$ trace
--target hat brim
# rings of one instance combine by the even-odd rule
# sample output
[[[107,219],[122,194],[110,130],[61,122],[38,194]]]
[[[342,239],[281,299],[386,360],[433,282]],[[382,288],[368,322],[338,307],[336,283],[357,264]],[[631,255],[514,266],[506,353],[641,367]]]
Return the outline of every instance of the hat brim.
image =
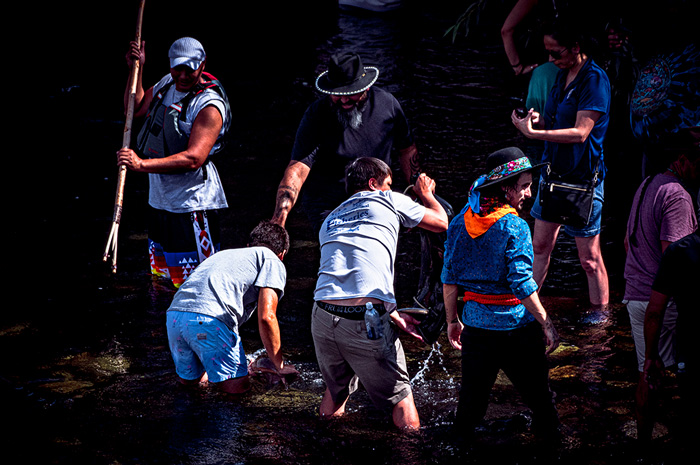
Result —
[[[481,190],[488,187],[499,183],[507,179],[518,176],[522,174],[534,171],[539,169],[550,164],[548,162],[544,162],[531,166],[532,167],[522,169],[499,178],[485,181],[484,183],[475,188],[475,190]]]
[[[184,65],[188,67],[194,71],[198,70],[204,60],[196,60],[191,58],[183,57],[179,57],[175,58],[170,58],[170,68],[176,68],[177,66]]]
[[[378,78],[379,72],[378,68],[369,66],[364,67],[365,72],[361,78],[349,84],[342,86],[338,86],[331,82],[328,77],[328,71],[325,71],[318,76],[316,80],[316,87],[320,92],[331,95],[350,95],[365,91],[375,83]]]

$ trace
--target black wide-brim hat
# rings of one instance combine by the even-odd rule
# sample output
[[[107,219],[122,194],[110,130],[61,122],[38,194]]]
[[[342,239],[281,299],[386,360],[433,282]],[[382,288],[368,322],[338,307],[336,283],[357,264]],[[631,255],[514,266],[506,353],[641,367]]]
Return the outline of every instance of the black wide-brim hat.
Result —
[[[509,178],[538,169],[549,164],[547,163],[532,164],[529,158],[518,147],[508,147],[496,151],[490,154],[486,160],[486,165],[487,173],[479,177],[473,186],[473,189],[479,190],[501,182]]]
[[[321,73],[316,80],[316,86],[318,90],[324,93],[332,95],[350,95],[365,91],[375,83],[378,77],[379,71],[376,67],[368,66],[364,66],[359,55],[351,52],[344,52],[346,53],[335,54],[331,56],[328,70]]]

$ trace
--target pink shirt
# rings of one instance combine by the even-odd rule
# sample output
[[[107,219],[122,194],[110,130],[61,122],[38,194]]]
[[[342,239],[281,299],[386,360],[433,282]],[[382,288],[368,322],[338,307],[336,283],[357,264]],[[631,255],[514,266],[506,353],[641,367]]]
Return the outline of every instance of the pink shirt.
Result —
[[[691,196],[671,173],[663,173],[655,176],[648,185],[640,209],[638,206],[642,185],[637,191],[634,198],[627,227],[627,237],[629,245],[624,272],[626,283],[624,299],[629,300],[649,301],[650,292],[662,256],[661,241],[675,242],[698,229]]]

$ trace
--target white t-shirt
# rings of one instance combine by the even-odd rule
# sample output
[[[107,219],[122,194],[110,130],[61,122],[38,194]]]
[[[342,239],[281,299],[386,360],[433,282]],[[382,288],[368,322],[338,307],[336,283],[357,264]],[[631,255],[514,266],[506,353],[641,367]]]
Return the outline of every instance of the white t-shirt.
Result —
[[[228,206],[221,180],[214,165],[211,161],[197,170],[180,173],[171,173],[165,174],[149,173],[149,204],[154,208],[175,213],[183,213],[195,211],[220,209]],[[217,108],[221,114],[223,122],[220,135],[224,134],[228,116],[226,111],[224,102],[220,95],[211,89],[207,89],[194,97],[190,102],[187,109],[185,121],[179,121],[179,126],[183,133],[189,136],[194,122],[199,112],[205,107],[211,105]],[[163,105],[169,106],[182,100],[187,94],[176,90],[175,85],[171,85],[163,98]],[[173,80],[169,73],[153,87],[153,96],[164,86]],[[216,151],[221,143],[217,141],[210,154]],[[203,172],[206,168],[206,180]]]
[[[267,247],[248,247],[236,249],[225,249],[204,260],[178,289],[168,310],[173,310],[198,313],[210,316],[223,322],[232,330],[237,332],[237,328],[248,320],[257,307],[259,288],[271,288],[277,290],[281,299],[286,281],[286,270],[281,260]]]
[[[426,209],[406,195],[390,191],[362,191],[353,195],[327,216],[318,235],[321,246],[321,261],[316,288],[314,295],[315,300],[337,300],[361,297],[373,297],[388,303],[396,303],[394,292],[394,268],[399,230],[400,226],[411,228],[416,226],[422,221]]]

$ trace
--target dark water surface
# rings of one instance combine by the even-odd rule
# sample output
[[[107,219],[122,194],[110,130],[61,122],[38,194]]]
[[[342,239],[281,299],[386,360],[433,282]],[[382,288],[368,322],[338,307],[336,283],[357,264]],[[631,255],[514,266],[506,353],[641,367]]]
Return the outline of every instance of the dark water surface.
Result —
[[[43,130],[26,139],[33,156],[28,162],[39,199],[26,213],[10,214],[9,263],[18,263],[5,294],[20,294],[19,305],[6,304],[0,339],[5,358],[0,373],[9,451],[25,461],[39,463],[134,464],[375,463],[541,463],[545,460],[579,464],[637,463],[640,454],[652,461],[665,459],[672,444],[666,424],[673,422],[675,401],[668,395],[654,455],[642,455],[634,444],[633,395],[636,378],[634,349],[621,293],[620,236],[613,226],[627,216],[627,208],[607,211],[603,241],[613,288],[611,320],[598,326],[582,325],[577,320],[587,309],[586,287],[571,240],[561,238],[543,297],[561,332],[563,345],[551,358],[552,385],[566,434],[563,446],[545,457],[533,447],[524,407],[505,376],[498,379],[478,448],[462,457],[449,434],[461,375],[459,353],[450,348],[444,334],[433,348],[403,338],[423,429],[417,437],[396,434],[387,415],[375,410],[362,390],[350,399],[347,418],[329,423],[319,422],[316,412],[324,389],[315,359],[310,333],[311,298],[318,261],[318,246],[299,210],[292,211],[288,224],[293,246],[286,260],[289,279],[279,310],[284,353],[302,375],[286,389],[256,379],[252,393],[235,401],[212,390],[187,391],[176,386],[163,317],[174,291],[149,278],[144,215],[148,191],[145,176],[128,173],[124,214],[119,234],[118,272],[113,275],[101,260],[111,222],[116,180],[115,153],[122,141],[122,94],[128,72],[122,58],[134,31],[137,2],[114,2],[107,7],[48,6],[34,26],[58,51],[42,56],[40,74],[29,73],[28,80],[43,78],[36,105],[50,116]],[[352,47],[381,71],[379,84],[396,94],[410,117],[426,171],[437,180],[438,193],[460,210],[469,185],[493,149],[524,143],[510,123],[509,85],[498,35],[499,16],[472,41],[453,44],[441,37],[464,7],[410,4],[404,15],[376,16],[339,13],[330,1],[281,6],[211,6],[208,22],[178,15],[155,2],[147,2],[143,36],[147,43],[146,82],[153,83],[167,71],[166,53],[170,42],[183,35],[198,36],[209,53],[208,70],[222,80],[234,104],[234,122],[227,151],[216,160],[231,206],[224,218],[223,248],[241,247],[253,225],[272,214],[276,187],[287,164],[296,127],[305,107],[314,99],[313,80],[333,51]],[[397,290],[400,306],[410,306],[417,287],[419,239],[416,232],[404,232],[399,247]],[[247,354],[254,357],[262,347],[254,322],[242,329]],[[26,193],[25,175],[10,170],[11,186]],[[190,3],[168,2],[171,7],[191,12]],[[608,190],[609,198],[629,196],[624,185],[619,192]]]

